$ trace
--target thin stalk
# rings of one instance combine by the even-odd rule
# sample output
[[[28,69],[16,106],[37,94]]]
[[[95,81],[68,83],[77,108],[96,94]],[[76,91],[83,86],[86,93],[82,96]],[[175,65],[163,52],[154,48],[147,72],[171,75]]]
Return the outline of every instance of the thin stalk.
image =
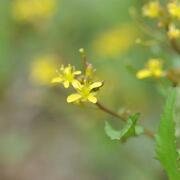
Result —
[[[180,48],[177,43],[176,40],[172,39],[174,40],[170,40],[171,45],[175,52],[176,51],[180,56]]]
[[[180,48],[177,43],[175,39],[170,39],[169,41],[173,49],[176,53],[180,55]],[[168,32],[170,23],[168,23],[165,27],[166,32]]]
[[[117,118],[123,121],[124,122],[128,121],[127,120],[127,118],[122,115],[120,115],[117,113],[113,111],[101,104],[102,103],[97,102],[96,105],[100,110]],[[154,138],[154,133],[148,129],[146,128],[144,128],[144,134],[151,138]]]
[[[127,119],[117,113],[109,109],[100,103],[98,102],[97,101],[96,105],[99,109],[107,113],[108,114],[109,114],[119,119],[120,119],[125,122],[126,120]]]

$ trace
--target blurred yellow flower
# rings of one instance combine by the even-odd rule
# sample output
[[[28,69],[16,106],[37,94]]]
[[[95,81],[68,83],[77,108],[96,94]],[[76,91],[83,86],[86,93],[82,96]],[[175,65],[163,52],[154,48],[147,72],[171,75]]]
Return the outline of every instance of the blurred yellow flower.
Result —
[[[55,12],[56,4],[56,0],[14,0],[12,4],[12,12],[13,16],[17,21],[35,23],[33,22],[39,21],[46,20],[53,16]]]
[[[180,38],[180,30],[177,28],[176,28],[174,24],[172,24],[169,26],[168,33],[168,37],[171,39],[176,39]]]
[[[162,65],[162,61],[158,59],[149,59],[148,63],[147,63],[145,68],[138,71],[136,75],[136,76],[138,79],[142,79],[150,77],[158,78],[163,77],[165,73],[162,68],[163,67]]]
[[[80,75],[81,73],[81,71],[75,71],[75,68],[69,64],[67,67],[64,67],[63,64],[58,72],[58,76],[52,79],[52,83],[63,83],[63,84],[65,88],[69,88],[70,84],[78,80],[75,79],[76,75]]]
[[[73,83],[73,87],[76,89],[77,93],[72,94],[67,97],[67,101],[68,103],[77,102],[84,102],[88,101],[92,103],[96,103],[97,101],[96,94],[97,92],[93,90],[96,89],[102,86],[102,82],[96,82],[92,83],[86,82],[83,84],[82,84],[78,81],[77,81]]]
[[[160,14],[160,5],[158,1],[150,1],[149,3],[144,5],[142,9],[142,12],[144,16],[151,18],[155,18],[159,16]]]
[[[125,52],[134,44],[135,40],[138,36],[137,30],[131,25],[123,25],[125,26],[115,28],[107,31],[103,33],[94,41],[93,46],[94,51],[99,55],[102,56],[107,57],[105,56],[111,57],[115,57]]]
[[[180,19],[180,2],[179,2],[175,0],[169,3],[168,4],[167,6],[169,14],[173,17]]]
[[[52,78],[55,74],[55,69],[57,65],[56,63],[57,59],[55,56],[51,55],[47,55],[45,56],[40,56],[34,59],[34,61],[31,66],[30,79],[33,82],[37,84],[44,85],[48,84],[50,83]]]

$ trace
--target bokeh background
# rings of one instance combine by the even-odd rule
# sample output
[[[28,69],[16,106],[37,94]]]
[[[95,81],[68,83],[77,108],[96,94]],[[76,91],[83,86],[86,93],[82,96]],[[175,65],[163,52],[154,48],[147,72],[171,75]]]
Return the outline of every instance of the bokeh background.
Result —
[[[50,80],[55,74],[56,69],[62,64],[71,64],[76,65],[78,69],[82,69],[82,59],[77,49],[84,47],[87,51],[88,59],[97,69],[97,78],[106,82],[99,95],[99,100],[112,109],[120,111],[124,108],[130,109],[134,112],[141,112],[141,123],[147,126],[154,131],[157,129],[164,99],[156,85],[149,80],[141,81],[136,79],[132,71],[133,67],[138,69],[143,67],[147,59],[151,57],[164,58],[168,64],[169,55],[156,44],[150,47],[142,46],[136,43],[138,38],[150,39],[134,21],[129,12],[132,7],[136,7],[139,14],[143,1],[136,0],[42,0],[0,0],[0,7],[0,133],[0,180],[7,180],[119,180],[164,180],[166,177],[159,163],[155,158],[154,142],[146,137],[133,138],[123,144],[117,141],[111,141],[104,132],[104,121],[110,121],[117,129],[123,126],[118,120],[91,107],[78,107],[66,103],[66,97],[69,92],[58,86],[51,85]]]

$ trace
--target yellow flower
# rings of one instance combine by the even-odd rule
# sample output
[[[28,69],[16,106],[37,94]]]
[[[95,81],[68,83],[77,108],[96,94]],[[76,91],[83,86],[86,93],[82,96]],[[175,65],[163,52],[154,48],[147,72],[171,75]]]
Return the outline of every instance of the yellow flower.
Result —
[[[36,83],[39,84],[44,85],[49,84],[49,83],[54,75],[55,73],[54,69],[56,68],[56,64],[57,58],[55,56],[51,55],[43,55],[45,56],[40,56],[36,58],[35,59],[31,66],[30,79],[31,81]]]
[[[180,3],[175,0],[172,2],[168,3],[167,7],[168,9],[169,14],[173,17],[180,19]]]
[[[168,33],[168,37],[171,39],[175,39],[180,38],[180,30],[176,28],[174,24],[171,24],[169,27]]]
[[[58,72],[58,76],[52,79],[52,83],[63,83],[64,87],[67,88],[71,85],[70,84],[78,80],[75,79],[76,75],[80,75],[81,73],[81,71],[75,71],[75,68],[69,64],[67,67],[64,67],[63,64]]]
[[[160,5],[158,1],[153,1],[149,2],[149,3],[144,5],[142,9],[142,12],[144,16],[151,18],[155,18],[159,16],[160,14]]]
[[[97,37],[93,43],[93,48],[96,53],[100,56],[105,57],[112,57],[112,58],[116,57],[121,54],[126,52],[134,43],[136,38],[138,37],[138,33],[134,26],[127,24],[128,25],[124,25],[121,27],[117,27],[106,31],[101,34]]]
[[[46,20],[54,15],[56,6],[56,0],[14,0],[12,4],[12,14],[15,19],[16,20],[22,22],[28,22],[33,23],[37,21]]]
[[[86,82],[83,84],[82,85],[79,81],[75,81],[74,83],[73,81],[73,87],[76,89],[77,93],[72,94],[67,97],[67,101],[68,103],[77,102],[83,102],[88,101],[92,103],[96,103],[97,102],[96,93],[95,89],[96,89],[102,86],[102,82],[98,82],[90,83]]]
[[[136,76],[138,79],[142,79],[150,77],[159,78],[164,76],[164,71],[162,69],[162,62],[158,59],[150,59],[146,65],[147,66],[143,69],[138,71],[136,75]]]

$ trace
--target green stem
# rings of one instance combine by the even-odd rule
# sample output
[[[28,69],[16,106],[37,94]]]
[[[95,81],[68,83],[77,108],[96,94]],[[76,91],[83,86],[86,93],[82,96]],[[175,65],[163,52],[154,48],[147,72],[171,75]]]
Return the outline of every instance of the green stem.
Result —
[[[180,48],[177,43],[176,40],[172,39],[174,40],[170,40],[171,45],[176,52],[180,55]]]
[[[98,102],[97,101],[96,105],[100,110],[117,118],[123,121],[124,122],[128,121],[127,120],[127,116],[126,118],[123,114],[121,115],[109,109],[100,103]],[[154,133],[148,129],[146,128],[144,128],[144,134],[151,138],[154,138]]]

